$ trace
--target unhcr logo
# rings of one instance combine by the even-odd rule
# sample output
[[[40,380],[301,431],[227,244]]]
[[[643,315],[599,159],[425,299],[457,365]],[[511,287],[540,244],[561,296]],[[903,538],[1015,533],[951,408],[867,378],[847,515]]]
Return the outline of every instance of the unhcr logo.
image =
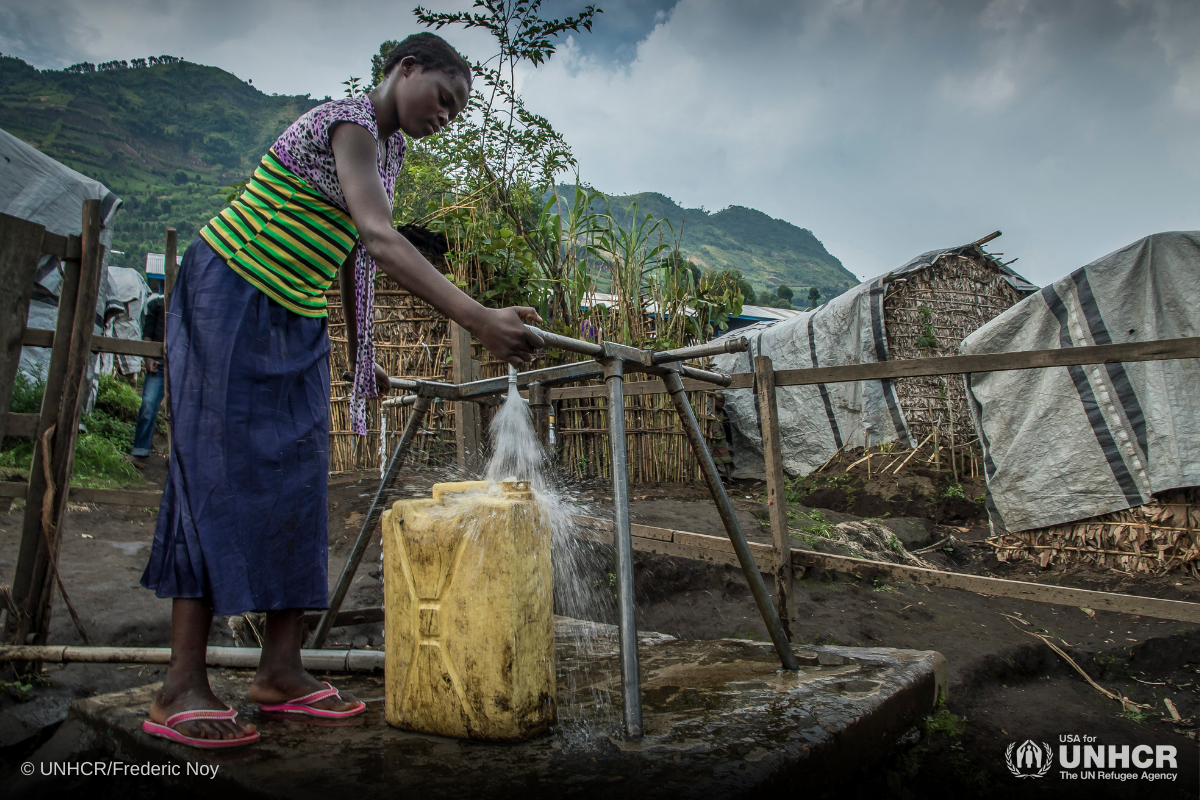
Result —
[[[1040,746],[1032,740],[1027,740],[1021,744],[1011,743],[1006,750],[1006,763],[1011,773],[1018,778],[1023,778],[1027,777],[1040,778],[1046,775],[1052,767],[1053,761],[1053,755],[1050,746],[1042,742]]]

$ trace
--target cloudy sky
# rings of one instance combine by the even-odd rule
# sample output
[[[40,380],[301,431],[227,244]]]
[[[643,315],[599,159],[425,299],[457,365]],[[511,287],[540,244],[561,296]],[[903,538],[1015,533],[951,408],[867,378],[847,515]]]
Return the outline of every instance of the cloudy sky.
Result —
[[[570,38],[546,66],[523,73],[519,84],[530,108],[548,117],[574,147],[584,180],[609,193],[662,192],[685,206],[716,210],[732,204],[749,206],[812,230],[854,273],[869,278],[925,250],[971,241],[999,228],[1005,235],[993,245],[1040,285],[1152,231],[1200,228],[1200,4],[1195,0],[766,0],[596,1],[604,10],[592,33]],[[406,3],[352,0],[0,0],[0,50],[45,68],[164,53],[227,69],[267,92],[338,95],[347,76],[368,76],[368,59],[383,38],[400,38],[419,29]],[[447,32],[446,37],[473,59],[490,54],[488,39],[477,32]],[[583,3],[547,0],[550,13],[572,13]]]

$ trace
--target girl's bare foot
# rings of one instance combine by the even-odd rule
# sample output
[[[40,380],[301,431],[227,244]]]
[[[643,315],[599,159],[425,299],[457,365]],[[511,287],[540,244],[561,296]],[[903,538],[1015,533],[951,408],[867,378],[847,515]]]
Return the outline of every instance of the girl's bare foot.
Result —
[[[261,656],[257,674],[249,692],[250,699],[261,704],[281,704],[324,689],[325,685],[313,678],[303,669],[300,654],[304,633],[302,622],[303,611],[298,608],[268,612]],[[352,694],[342,691],[339,696],[332,696],[312,704],[312,708],[335,711],[348,711],[359,704]]]
[[[212,618],[211,608],[201,600],[177,598],[172,603],[172,654],[163,686],[152,702],[150,709],[151,720],[164,725],[169,717],[180,712],[195,710],[225,710],[229,707],[214,695],[209,685],[206,667],[207,642]],[[235,739],[255,733],[255,726],[239,724],[234,720],[197,719],[180,723],[175,729],[184,736],[206,739]]]

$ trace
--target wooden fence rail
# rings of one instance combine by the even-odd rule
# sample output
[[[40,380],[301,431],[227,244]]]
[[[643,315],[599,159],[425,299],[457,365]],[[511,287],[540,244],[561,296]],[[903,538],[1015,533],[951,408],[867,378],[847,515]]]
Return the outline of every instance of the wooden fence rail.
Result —
[[[1081,607],[1200,624],[1200,603],[1194,603],[1049,585],[921,568],[802,550],[791,550],[790,555],[792,568],[801,571],[809,567],[901,582],[967,591],[986,596],[999,596],[1045,603]],[[631,526],[634,551],[686,558],[717,564],[739,565],[731,543],[727,538],[635,524]],[[612,522],[606,519],[576,515],[575,520],[586,537],[598,542],[612,544]],[[750,547],[761,572],[768,575],[774,572],[775,547],[750,541]]]

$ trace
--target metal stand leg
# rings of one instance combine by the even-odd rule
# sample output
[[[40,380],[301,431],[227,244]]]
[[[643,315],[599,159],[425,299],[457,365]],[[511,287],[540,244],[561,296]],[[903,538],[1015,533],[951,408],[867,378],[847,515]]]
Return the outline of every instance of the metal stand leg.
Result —
[[[626,438],[624,420],[623,363],[618,357],[604,361],[605,379],[608,395],[608,423],[612,461],[614,540],[616,563],[619,643],[624,725],[628,738],[640,738],[643,734],[636,624],[633,591],[632,546],[628,492],[628,480]]]
[[[431,401],[429,397],[419,396],[414,404],[412,413],[388,463],[387,468],[342,571],[335,589],[330,599],[330,608],[324,612],[313,635],[310,646],[314,649],[322,648],[358,569],[370,540],[373,529],[384,509],[381,502],[390,489],[417,432],[422,426]]]
[[[669,373],[662,376],[665,387],[670,394],[694,453],[701,465],[704,476],[763,619],[785,669],[798,670],[798,664],[779,616],[774,606],[721,481],[715,465],[706,445],[678,374]]]

